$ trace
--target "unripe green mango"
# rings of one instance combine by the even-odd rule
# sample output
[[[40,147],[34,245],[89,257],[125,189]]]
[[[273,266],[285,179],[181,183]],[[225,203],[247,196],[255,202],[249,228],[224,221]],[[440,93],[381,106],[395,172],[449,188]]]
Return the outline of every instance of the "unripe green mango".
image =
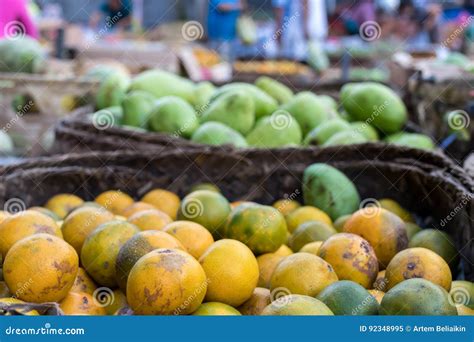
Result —
[[[120,72],[115,73],[111,74],[104,78],[100,85],[96,95],[96,105],[97,109],[102,109],[113,106],[120,106],[130,82],[129,76],[124,74]]]
[[[272,114],[278,108],[278,104],[276,100],[266,93],[254,85],[246,83],[237,82],[225,85],[219,88],[214,95],[212,100],[214,100],[226,92],[233,90],[244,90],[248,92],[252,98],[254,102],[255,110],[255,115],[256,119]]]
[[[330,216],[334,220],[344,215],[351,214],[359,208],[360,198],[358,191],[352,181],[340,171],[330,165],[319,163],[315,163],[305,169],[303,177],[303,194],[305,205],[309,205],[314,206],[322,210]]]
[[[255,81],[255,85],[276,100],[279,104],[283,104],[289,101],[294,95],[292,90],[284,84],[266,76],[261,76]]]
[[[149,125],[152,131],[159,132],[169,133],[177,136],[190,137],[200,125],[192,106],[184,100],[175,96],[165,96],[156,101],[150,114]]]
[[[433,140],[428,136],[423,134],[413,133],[399,132],[401,133],[394,134],[386,137],[385,141],[389,143],[411,147],[416,148],[429,150],[433,150],[435,147]]]
[[[150,70],[143,72],[135,77],[130,84],[129,91],[138,90],[149,92],[157,98],[160,98],[166,96],[176,96],[181,98],[194,105],[195,98],[194,95],[195,86],[193,82],[189,80],[172,73],[161,70],[154,70]]]
[[[338,119],[332,119],[322,123],[311,131],[309,132],[304,141],[304,145],[308,146],[309,145],[321,145],[323,144],[334,135],[339,132],[349,130],[351,129],[351,125],[344,120]]]
[[[149,93],[142,91],[137,90],[130,93],[126,95],[122,102],[123,114],[122,124],[129,126],[139,127],[143,128],[148,126],[148,122],[150,113],[153,108],[155,100],[155,97]]]
[[[247,136],[247,141],[250,146],[270,148],[277,147],[281,147],[297,145],[301,145],[302,133],[298,123],[289,113],[281,110],[278,110],[270,116],[262,117],[257,123],[251,132]]]
[[[328,119],[329,110],[325,107],[328,106],[316,95],[310,92],[306,91],[300,93],[295,96],[288,102],[281,107],[281,109],[288,111],[296,120],[300,126],[303,134],[306,135],[313,129],[323,122]]]
[[[202,122],[216,121],[223,123],[241,133],[244,134],[248,133],[254,125],[255,121],[255,107],[251,97],[247,91],[241,90],[232,90],[223,94],[214,100],[203,114],[200,120]]]
[[[344,85],[341,91],[341,100],[344,108],[351,117],[357,120],[367,122],[374,126],[386,134],[390,134],[400,131],[403,127],[407,120],[407,110],[401,98],[391,89],[385,85],[373,82],[364,82],[362,83]]]
[[[192,136],[191,140],[198,143],[212,145],[232,145],[236,147],[246,147],[247,143],[244,137],[240,133],[233,129],[219,122],[206,122],[197,129]]]

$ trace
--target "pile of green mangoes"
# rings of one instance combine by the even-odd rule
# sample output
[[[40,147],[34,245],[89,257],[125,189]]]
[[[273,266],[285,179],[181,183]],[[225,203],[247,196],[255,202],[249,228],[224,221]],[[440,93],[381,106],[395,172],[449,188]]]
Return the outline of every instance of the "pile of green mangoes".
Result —
[[[254,84],[246,83],[230,83],[217,88],[210,82],[196,83],[174,74],[159,70],[149,70],[132,77],[116,71],[103,80],[96,96],[97,112],[92,115],[92,119],[101,120],[101,115],[112,117],[113,124],[136,129],[144,129],[184,138],[197,143],[212,145],[232,145],[239,148],[251,147],[270,148],[317,145],[326,146],[363,143],[382,139],[389,143],[411,146],[417,148],[434,149],[434,142],[427,135],[401,132],[407,120],[407,109],[398,95],[385,85],[372,82],[348,83],[341,90],[339,104],[330,96],[303,91],[296,94],[287,86],[273,79],[263,76],[257,79]]]

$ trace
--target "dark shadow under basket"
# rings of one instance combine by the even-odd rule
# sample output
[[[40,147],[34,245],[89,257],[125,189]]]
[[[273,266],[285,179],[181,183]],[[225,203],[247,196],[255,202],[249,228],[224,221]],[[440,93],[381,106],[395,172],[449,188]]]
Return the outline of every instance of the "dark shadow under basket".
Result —
[[[447,232],[453,237],[463,260],[462,264],[464,276],[470,280],[474,280],[474,260],[473,181],[458,167],[442,156],[430,153],[419,159],[413,158],[412,149],[398,150],[382,147],[360,145],[347,149],[300,150],[290,149],[271,156],[262,152],[258,159],[248,158],[237,151],[184,151],[164,152],[157,155],[150,152],[95,152],[29,160],[21,164],[5,167],[0,170],[0,202],[4,203],[11,198],[21,199],[27,206],[42,205],[52,196],[58,193],[72,192],[90,201],[103,190],[120,189],[138,199],[149,190],[156,187],[165,188],[184,196],[192,186],[202,182],[214,182],[229,200],[252,200],[265,204],[269,204],[280,198],[296,196],[300,201],[302,196],[301,180],[304,169],[314,162],[326,162],[336,167],[353,180],[363,198],[392,198],[415,214],[423,227],[433,227]]]

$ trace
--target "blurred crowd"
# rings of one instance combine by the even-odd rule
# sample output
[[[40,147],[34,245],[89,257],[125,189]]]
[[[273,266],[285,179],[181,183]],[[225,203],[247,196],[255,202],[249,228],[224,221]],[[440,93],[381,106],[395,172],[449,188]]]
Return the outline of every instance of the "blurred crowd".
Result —
[[[474,0],[433,1],[429,0],[250,0],[183,0],[173,2],[184,8],[192,8],[195,13],[205,12],[201,19],[210,45],[218,49],[226,50],[224,54],[231,54],[238,39],[238,24],[241,17],[245,16],[254,20],[255,13],[261,13],[265,8],[266,17],[259,16],[258,20],[267,22],[258,33],[260,40],[267,40],[271,37],[274,44],[269,44],[282,55],[289,56],[294,55],[303,50],[309,41],[323,41],[330,37],[361,35],[366,26],[379,38],[399,41],[409,45],[418,45],[440,43],[454,49],[459,49],[462,45],[455,33],[473,28]],[[13,21],[18,22],[27,35],[38,37],[38,30],[32,17],[46,13],[60,12],[66,4],[47,0],[0,0],[0,37],[4,36]],[[134,12],[139,11],[143,16],[145,0],[104,0],[94,1],[96,9],[88,15],[88,25],[90,29],[97,29],[106,19],[115,30],[131,30],[134,24]],[[163,13],[154,13],[155,17],[160,18]]]

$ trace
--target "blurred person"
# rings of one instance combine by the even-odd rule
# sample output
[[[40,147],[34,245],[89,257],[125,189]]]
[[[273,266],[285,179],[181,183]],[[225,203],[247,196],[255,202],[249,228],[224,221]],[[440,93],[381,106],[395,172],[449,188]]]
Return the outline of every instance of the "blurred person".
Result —
[[[131,0],[107,0],[101,4],[98,11],[94,12],[91,17],[89,23],[92,28],[97,28],[101,22],[104,22],[111,25],[114,29],[128,30],[131,28],[132,20],[132,15],[133,5]]]
[[[0,0],[0,38],[8,37],[10,35],[15,35],[24,34],[37,39],[38,37],[38,30],[28,10],[26,0]]]
[[[232,60],[234,57],[234,52],[237,35],[237,21],[241,13],[246,7],[246,2],[243,0],[209,0],[207,24],[208,37],[211,47],[217,51],[225,60]]]
[[[300,60],[304,59],[306,50],[306,42],[309,37],[309,28],[307,24],[309,16],[309,10],[308,1],[300,0],[272,0],[272,4],[274,9],[275,23],[275,32],[273,36],[275,38],[278,45],[280,57],[290,59]]]

